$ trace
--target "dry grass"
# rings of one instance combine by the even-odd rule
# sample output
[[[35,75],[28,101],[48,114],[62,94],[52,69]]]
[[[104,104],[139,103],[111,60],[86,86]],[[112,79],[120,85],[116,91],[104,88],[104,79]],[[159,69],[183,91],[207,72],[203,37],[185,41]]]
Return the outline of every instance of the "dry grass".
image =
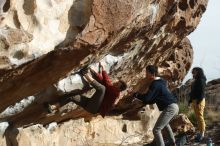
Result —
[[[187,106],[186,104],[182,103],[178,103],[179,105],[179,114],[182,113],[186,115],[195,127],[196,125],[197,127],[197,123],[194,111],[192,108]]]
[[[216,111],[212,109],[207,109],[205,114],[205,118],[208,125],[213,125],[211,124],[216,123],[220,122],[220,111],[218,111],[220,110]]]
[[[205,112],[204,114],[206,123],[209,125],[212,125],[214,123],[219,123],[220,121],[220,110],[215,110],[216,108],[214,107],[209,106],[205,107]],[[179,113],[183,113],[183,114],[187,115],[187,116],[191,122],[192,122],[194,126],[197,126],[197,121],[195,117],[194,110],[191,108],[190,108],[186,105],[182,103],[179,103],[179,107],[180,109]]]

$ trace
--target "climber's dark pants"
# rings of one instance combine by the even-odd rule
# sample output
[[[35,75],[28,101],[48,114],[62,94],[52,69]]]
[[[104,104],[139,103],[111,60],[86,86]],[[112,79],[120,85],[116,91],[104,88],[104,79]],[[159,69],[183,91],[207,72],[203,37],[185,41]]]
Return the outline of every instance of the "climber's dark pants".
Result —
[[[87,96],[79,95],[74,95],[68,94],[60,99],[60,103],[61,105],[65,105],[67,103],[71,102],[71,101],[82,107],[87,111],[93,114],[94,114],[98,113],[99,109],[104,98],[105,92],[105,86],[104,86],[95,80],[90,84],[96,89],[96,90],[94,94],[93,94],[91,98],[85,97]]]

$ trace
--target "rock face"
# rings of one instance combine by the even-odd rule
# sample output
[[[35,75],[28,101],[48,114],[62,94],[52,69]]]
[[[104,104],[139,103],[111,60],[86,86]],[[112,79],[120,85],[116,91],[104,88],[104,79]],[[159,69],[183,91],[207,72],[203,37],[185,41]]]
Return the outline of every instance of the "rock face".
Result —
[[[67,146],[78,145],[105,145],[103,144],[110,145],[125,145],[135,143],[140,143],[140,142],[152,140],[152,128],[155,122],[154,118],[158,117],[154,115],[159,111],[156,110],[149,112],[145,120],[142,120],[146,122],[136,121],[122,120],[121,117],[112,117],[104,118],[98,117],[90,121],[89,123],[84,121],[84,119],[72,120],[65,122],[59,126],[55,123],[52,123],[46,128],[41,125],[35,125],[27,128],[11,129],[10,131],[6,131],[6,139],[0,139],[0,142],[4,145],[10,141],[13,145],[26,145],[33,146],[37,144],[40,145],[46,145],[50,146],[54,145],[59,146],[63,145]],[[154,117],[150,121],[150,117]]]
[[[131,143],[137,143],[144,140],[144,135],[148,136],[152,138],[150,135],[151,130],[147,129],[142,126],[142,121],[132,121],[117,119],[109,118],[101,119],[97,118],[96,120],[92,120],[90,123],[86,123],[83,119],[75,120],[76,121],[71,120],[59,126],[54,123],[51,124],[46,128],[40,125],[37,125],[23,129],[19,129],[19,133],[15,134],[16,129],[12,129],[13,133],[7,133],[10,134],[9,140],[14,144],[23,145],[27,145],[32,146],[36,144],[42,145],[46,145],[50,146],[55,145],[59,146],[63,145],[67,146],[76,145],[99,145],[104,144],[113,145],[120,144],[125,145]],[[2,144],[6,143],[3,139]],[[45,139],[45,135],[47,138]]]
[[[208,101],[209,105],[213,107],[214,109],[219,111],[220,110],[219,106],[220,102],[219,96],[220,94],[220,79],[215,79],[217,80],[213,80],[209,82],[208,83],[206,89],[206,100]]]
[[[145,92],[149,83],[144,79],[145,73],[144,67],[149,64],[154,64],[159,66],[160,74],[168,80],[171,88],[176,87],[183,79],[191,65],[193,53],[190,43],[186,36],[194,30],[198,24],[202,15],[206,11],[207,0],[169,0],[165,1],[161,0],[117,0],[113,1],[109,0],[59,0],[9,0],[0,2],[0,96],[0,111],[3,112],[0,116],[1,120],[13,122],[14,127],[40,123],[45,125],[54,121],[59,122],[67,120],[71,118],[82,118],[89,119],[94,116],[75,106],[69,111],[64,114],[47,115],[42,103],[53,101],[63,96],[68,92],[72,92],[81,93],[84,86],[80,77],[74,74],[77,70],[86,65],[90,65],[96,70],[98,61],[102,62],[113,80],[122,79],[126,81],[129,88],[138,91]],[[124,118],[140,120],[137,115],[139,108],[135,109],[126,90],[121,95],[119,100],[109,116],[122,114]],[[19,105],[22,110],[18,110],[7,115],[7,110]],[[24,105],[22,99],[31,99],[30,105]]]
[[[188,134],[193,133],[195,132],[195,128],[186,115],[182,114],[180,114],[172,120],[170,125],[171,125],[172,128],[174,132],[181,133],[179,134],[185,133],[190,133]]]

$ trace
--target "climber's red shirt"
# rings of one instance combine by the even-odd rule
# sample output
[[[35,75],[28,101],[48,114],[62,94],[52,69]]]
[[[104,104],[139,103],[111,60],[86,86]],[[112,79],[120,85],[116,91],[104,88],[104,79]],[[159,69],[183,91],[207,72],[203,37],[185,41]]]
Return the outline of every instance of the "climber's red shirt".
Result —
[[[116,99],[119,97],[120,93],[120,91],[115,87],[113,85],[106,71],[104,70],[101,71],[103,72],[99,74],[99,73],[94,72],[95,76],[97,77],[97,81],[104,85],[106,87],[106,91],[105,92],[104,98],[101,105],[99,109],[99,112],[103,118],[105,116],[107,112],[109,112],[114,104]]]

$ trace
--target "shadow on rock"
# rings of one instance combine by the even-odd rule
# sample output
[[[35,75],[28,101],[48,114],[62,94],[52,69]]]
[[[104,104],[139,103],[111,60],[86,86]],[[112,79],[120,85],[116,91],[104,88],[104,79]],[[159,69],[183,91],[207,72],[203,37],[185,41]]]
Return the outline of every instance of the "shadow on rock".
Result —
[[[9,125],[5,131],[4,135],[6,140],[6,145],[9,146],[18,146],[18,144],[17,139],[16,139],[19,132],[19,130],[18,129],[14,127],[12,123],[9,123]]]

